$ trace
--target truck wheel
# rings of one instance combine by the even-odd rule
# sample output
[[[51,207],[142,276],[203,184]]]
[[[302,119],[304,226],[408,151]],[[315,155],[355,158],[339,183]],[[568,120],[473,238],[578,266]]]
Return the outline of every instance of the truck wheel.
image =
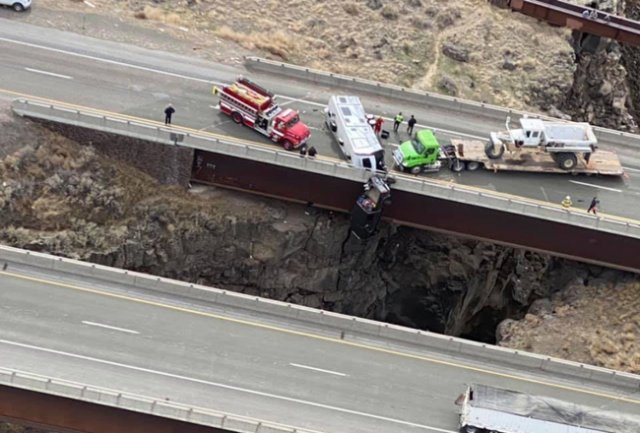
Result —
[[[284,149],[288,151],[292,150],[293,148],[293,144],[288,140],[284,140],[282,143]]]
[[[502,157],[504,153],[505,149],[505,145],[502,145],[496,150],[494,145],[490,142],[486,144],[485,148],[485,152],[488,158],[493,159],[498,159]]]
[[[559,153],[556,158],[556,161],[559,167],[567,171],[571,170],[575,168],[577,164],[577,158],[575,154],[571,153]]]
[[[25,10],[24,6],[20,3],[17,3],[17,2],[13,4],[12,7],[16,12],[21,12]]]
[[[420,166],[414,166],[409,170],[410,172],[411,173],[415,175],[420,174],[422,171],[422,167]]]
[[[231,116],[233,121],[238,124],[241,124],[243,121],[243,117],[241,113],[237,112],[233,112]]]
[[[457,159],[453,159],[455,160],[452,160],[450,167],[452,171],[457,173],[462,172],[465,168],[465,163]]]
[[[482,165],[480,162],[476,161],[470,161],[466,162],[466,169],[469,171],[474,171],[478,170],[481,166]]]

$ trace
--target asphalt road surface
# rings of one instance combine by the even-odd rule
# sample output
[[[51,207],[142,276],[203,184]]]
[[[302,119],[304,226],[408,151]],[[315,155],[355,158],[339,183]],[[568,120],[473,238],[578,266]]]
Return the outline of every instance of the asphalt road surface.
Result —
[[[323,126],[323,108],[330,95],[343,91],[267,74],[252,74],[243,69],[208,62],[198,59],[88,38],[80,35],[32,26],[0,18],[0,77],[0,97],[34,96],[161,121],[163,108],[170,100],[177,109],[173,124],[264,143],[270,143],[265,137],[245,127],[235,124],[217,109],[218,99],[211,94],[212,86],[230,82],[240,75],[247,75],[277,94],[282,105],[300,110],[302,119],[312,128],[311,145],[315,146],[321,155],[340,157],[337,145]],[[600,141],[601,148],[618,152],[628,174],[623,178],[615,178],[538,174],[475,172],[453,173],[445,169],[438,173],[423,175],[457,183],[558,204],[567,195],[571,196],[576,207],[587,207],[592,197],[597,194],[601,202],[601,210],[609,214],[640,220],[640,158],[636,150],[622,147],[613,142]],[[451,137],[485,139],[490,131],[503,129],[503,124],[483,117],[481,111],[474,115],[434,110],[433,108],[369,95],[360,95],[367,112],[386,117],[385,129],[391,129],[391,118],[400,110],[407,116],[414,114],[419,121],[419,127],[435,128],[439,140],[446,143]],[[399,135],[392,135],[384,144],[389,151],[408,137],[403,126]]]
[[[462,357],[454,359],[410,345],[399,345],[374,339],[347,341],[332,337],[321,329],[227,309],[223,313],[213,305],[189,303],[186,299],[159,297],[135,289],[56,273],[42,274],[10,268],[0,274],[0,365],[4,367],[176,402],[323,432],[378,433],[398,432],[456,432],[458,415],[454,400],[468,384],[478,382],[541,395],[551,396],[604,409],[637,413],[640,407],[640,394],[559,377],[545,377],[535,372],[518,372],[501,365],[482,363]]]

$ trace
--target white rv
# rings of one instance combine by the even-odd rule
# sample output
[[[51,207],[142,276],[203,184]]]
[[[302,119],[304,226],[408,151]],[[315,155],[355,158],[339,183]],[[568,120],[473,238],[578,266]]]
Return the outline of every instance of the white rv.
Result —
[[[384,151],[373,130],[367,121],[363,106],[357,96],[334,96],[330,97],[328,105],[325,109],[325,123],[336,139],[342,152],[350,163],[355,167],[376,170],[386,170],[384,159]]]

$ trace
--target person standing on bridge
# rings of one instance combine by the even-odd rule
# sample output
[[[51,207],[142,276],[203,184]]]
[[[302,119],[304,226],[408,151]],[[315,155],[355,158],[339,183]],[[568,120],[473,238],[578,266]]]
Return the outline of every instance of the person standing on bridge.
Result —
[[[394,119],[394,125],[393,130],[396,134],[397,133],[400,125],[403,122],[404,118],[401,111],[397,114]]]
[[[164,111],[165,115],[165,125],[171,125],[171,122],[172,116],[175,112],[176,111],[170,102],[167,107],[166,107]]]
[[[409,118],[408,123],[407,132],[410,137],[412,136],[414,127],[417,122],[417,121],[414,116],[415,115],[411,115],[410,120]]]
[[[375,136],[380,136],[384,122],[384,119],[380,116],[379,115],[375,122],[374,129],[374,133],[377,135]]]
[[[592,201],[591,202],[587,211],[588,213],[592,213],[595,215],[597,215],[597,208],[599,204],[599,201],[597,197],[593,197]]]

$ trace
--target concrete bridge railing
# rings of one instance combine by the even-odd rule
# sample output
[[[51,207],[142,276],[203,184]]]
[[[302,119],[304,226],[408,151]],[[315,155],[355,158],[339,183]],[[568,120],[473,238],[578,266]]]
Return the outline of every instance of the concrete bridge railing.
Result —
[[[242,433],[319,433],[276,424],[261,420],[240,416],[203,408],[193,407],[169,401],[165,399],[142,396],[105,388],[37,375],[3,367],[0,363],[0,385],[77,400],[94,404],[166,418],[209,427],[214,427],[224,431]]]

